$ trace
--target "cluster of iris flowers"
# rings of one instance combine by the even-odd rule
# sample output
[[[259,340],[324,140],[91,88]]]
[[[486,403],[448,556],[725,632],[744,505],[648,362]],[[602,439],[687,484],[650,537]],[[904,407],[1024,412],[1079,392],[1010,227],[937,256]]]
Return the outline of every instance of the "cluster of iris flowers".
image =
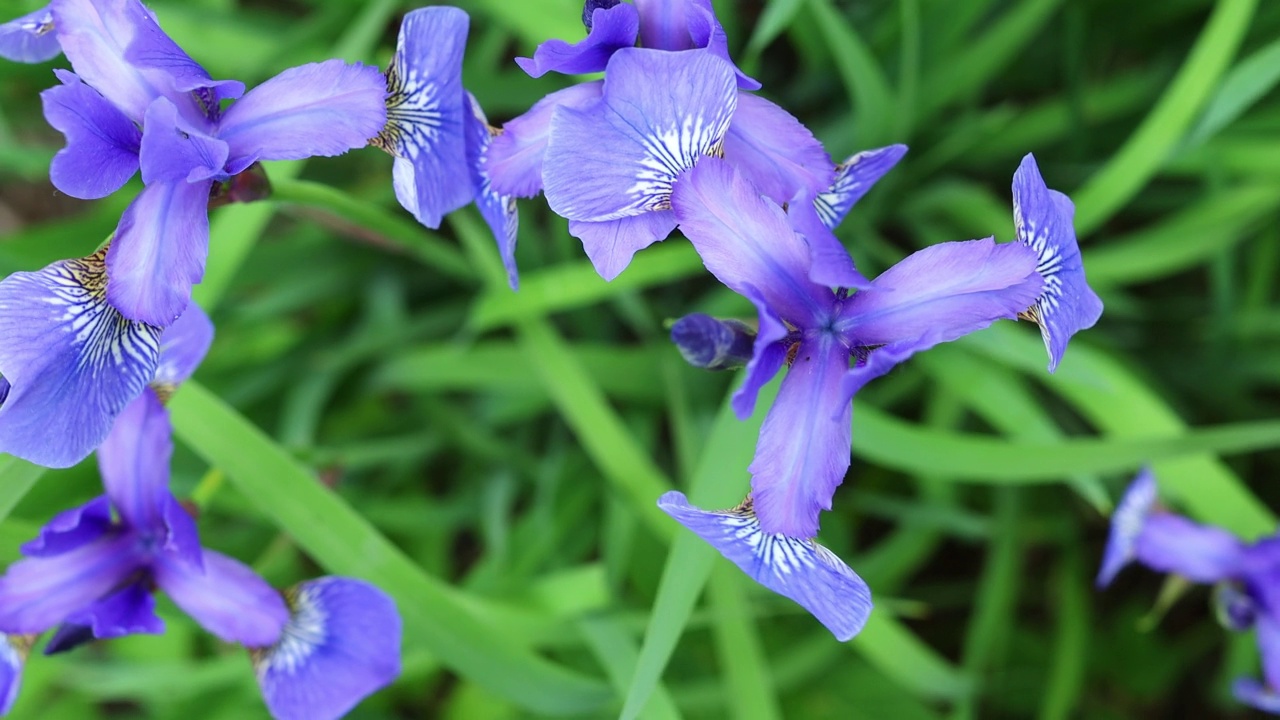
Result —
[[[249,647],[268,708],[277,718],[337,717],[398,674],[400,623],[392,600],[366,582],[322,577],[279,594],[235,559],[200,548],[194,519],[167,489],[171,431],[164,402],[194,370],[213,339],[213,325],[190,298],[207,258],[210,203],[256,199],[261,161],[331,156],[371,144],[394,156],[392,183],[398,200],[422,225],[437,228],[445,215],[473,201],[491,228],[514,290],[518,199],[544,195],[605,281],[624,273],[634,254],[680,229],[714,277],[756,306],[756,323],[691,314],[674,323],[671,338],[688,362],[707,369],[746,368],[731,405],[740,418],[752,416],[760,388],[786,367],[777,399],[765,413],[744,501],[727,511],[695,508],[676,490],[656,499],[660,507],[764,586],[804,606],[841,641],[858,634],[872,610],[870,589],[847,564],[816,542],[820,518],[850,466],[851,399],[864,385],[914,354],[1009,318],[1038,324],[1054,372],[1073,334],[1096,323],[1103,306],[1085,280],[1068,197],[1047,187],[1031,154],[1012,175],[1013,243],[981,239],[942,243],[917,251],[872,280],[859,273],[834,231],[862,196],[905,155],[905,145],[869,149],[836,163],[797,118],[758,94],[760,84],[736,68],[710,0],[587,0],[583,12],[584,40],[548,40],[518,63],[529,75],[602,73],[604,77],[549,94],[520,115],[494,128],[461,80],[469,17],[454,7],[426,7],[406,14],[388,70],[333,60],[287,69],[248,93],[240,82],[214,80],[161,30],[153,14],[137,0],[55,0],[48,8],[0,26],[0,57],[38,63],[64,53],[74,71],[54,71],[61,84],[42,93],[47,120],[67,138],[49,170],[55,187],[74,198],[101,198],[118,190],[139,170],[144,186],[99,252],[0,280],[0,450],[52,467],[70,466],[97,450],[106,495],[54,517],[0,580],[0,696],[7,711],[17,693],[20,669],[37,634],[53,630],[45,652],[63,652],[87,641],[164,629],[154,612],[154,589],[161,589],[214,635]],[[1279,634],[1267,601],[1267,545],[1251,546],[1154,509],[1154,485],[1144,476],[1121,504],[1100,582],[1130,558],[1222,587],[1234,628],[1258,626],[1269,684],[1242,681],[1236,691],[1245,702],[1277,711]]]

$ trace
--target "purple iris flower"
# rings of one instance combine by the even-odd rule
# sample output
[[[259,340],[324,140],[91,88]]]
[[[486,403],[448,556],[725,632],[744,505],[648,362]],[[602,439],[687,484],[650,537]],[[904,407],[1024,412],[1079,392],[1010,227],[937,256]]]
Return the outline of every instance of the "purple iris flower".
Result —
[[[85,458],[107,435],[116,416],[153,380],[160,363],[162,332],[159,327],[127,319],[109,303],[106,261],[109,251],[104,249],[86,258],[56,262],[37,272],[16,272],[0,282],[0,450],[48,467],[68,467]],[[200,313],[197,307],[183,316]]]
[[[66,136],[68,145],[55,156],[50,177],[58,189],[80,199],[100,198],[115,191],[140,169],[145,188],[124,213],[107,258],[112,278],[108,293],[111,303],[127,318],[162,327],[176,320],[190,299],[191,286],[202,278],[208,243],[207,205],[215,183],[226,181],[258,161],[337,155],[366,144],[385,124],[385,79],[376,68],[333,60],[290,68],[245,95],[242,82],[214,80],[161,30],[151,13],[136,0],[56,0],[50,5],[58,39],[76,73],[57,72],[63,84],[42,93],[47,121]],[[223,100],[242,98],[223,111]]]
[[[53,14],[48,6],[0,25],[0,58],[23,63],[41,63],[52,59],[61,53],[61,48],[54,30]]]
[[[490,149],[490,178],[495,192],[528,198],[543,190],[552,209],[570,220],[570,233],[582,240],[587,255],[605,280],[618,276],[638,250],[666,238],[675,226],[669,211],[670,186],[703,155],[722,155],[743,169],[764,194],[782,204],[799,194],[815,195],[830,188],[835,168],[819,142],[793,116],[769,101],[744,91],[760,87],[733,67],[723,30],[706,0],[649,0],[628,4],[586,5],[592,14],[588,37],[574,46],[554,39],[541,45],[533,58],[516,60],[534,77],[549,71],[580,73],[604,70],[605,80],[582,84],[549,95],[523,115],[506,123]],[[584,176],[601,182],[582,182]]]
[[[1097,580],[1098,587],[1106,587],[1123,567],[1134,560],[1156,571],[1177,574],[1197,583],[1216,584],[1219,616],[1228,629],[1241,632],[1254,627],[1262,658],[1263,683],[1249,677],[1236,680],[1233,689],[1238,701],[1271,713],[1280,714],[1280,535],[1271,535],[1248,545],[1222,528],[1202,525],[1167,510],[1158,503],[1156,480],[1150,469],[1143,469],[1129,486],[1113,514],[1111,528]]]
[[[1043,286],[1032,250],[1018,243],[997,245],[990,239],[939,244],[913,254],[870,282],[861,276],[820,219],[811,198],[790,204],[791,214],[766,197],[739,170],[725,160],[708,157],[675,185],[671,201],[675,217],[711,272],[726,285],[753,301],[759,313],[759,330],[745,383],[732,400],[735,410],[743,419],[753,412],[757,391],[785,364],[790,368],[763,426],[751,468],[754,510],[763,532],[804,540],[817,536],[819,511],[826,509],[850,462],[850,399],[866,382],[884,373],[912,354],[984,327],[1001,318],[1013,318],[1035,302]],[[843,261],[818,263],[817,257]]]
[[[218,638],[250,647],[267,706],[276,718],[338,718],[371,692],[391,682],[399,673],[400,621],[393,602],[376,588],[357,580],[329,577],[304,583],[282,596],[243,563],[200,546],[194,520],[168,490],[172,432],[167,412],[154,389],[148,389],[124,410],[98,452],[106,495],[54,517],[37,538],[22,547],[26,558],[11,566],[0,580],[0,630],[10,634],[35,634],[57,627],[45,650],[49,654],[68,650],[86,641],[133,634],[164,632],[164,623],[155,613],[154,587],[163,590],[180,607]],[[182,374],[201,338],[180,338],[172,371]]]
[[[1087,283],[1073,225],[1074,205],[1065,194],[1047,188],[1033,156],[1029,153],[1023,159],[1013,178],[1013,207],[1018,241],[1027,245],[1037,252],[1038,260],[1037,270],[1045,279],[1043,296],[1020,317],[1038,324],[1050,358],[1048,370],[1054,373],[1072,335],[1095,324],[1103,310],[1102,302]]]
[[[490,229],[497,243],[502,261],[507,272],[509,284],[512,290],[518,289],[518,274],[515,256],[518,230],[518,215],[515,196],[500,194],[492,188],[489,171],[489,150],[493,140],[502,131],[490,125],[482,108],[471,94],[467,93],[470,110],[465,119],[467,160],[477,207]]]

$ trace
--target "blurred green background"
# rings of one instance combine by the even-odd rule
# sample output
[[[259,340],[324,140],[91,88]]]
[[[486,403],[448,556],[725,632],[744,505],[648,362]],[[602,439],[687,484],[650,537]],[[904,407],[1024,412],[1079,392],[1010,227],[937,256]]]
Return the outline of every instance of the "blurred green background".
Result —
[[[420,227],[393,200],[389,157],[370,148],[340,158],[271,165],[273,200],[214,211],[207,281],[196,290],[219,328],[210,358],[171,404],[179,439],[173,489],[200,504],[203,542],[248,562],[278,586],[323,573],[366,576],[394,595],[405,618],[404,676],[351,713],[356,718],[678,717],[912,719],[973,718],[1246,718],[1227,689],[1233,676],[1259,674],[1252,635],[1229,636],[1213,622],[1205,589],[1168,586],[1154,572],[1130,570],[1105,594],[1092,589],[1111,502],[1139,465],[1151,460],[1173,507],[1251,538],[1274,531],[1280,416],[1280,92],[1280,3],[1251,0],[1132,2],[1097,0],[716,1],[738,63],[821,138],[834,158],[897,141],[911,145],[909,156],[860,203],[839,233],[868,276],[931,242],[1012,233],[1009,181],[1022,155],[1034,151],[1048,184],[1073,196],[1088,275],[1108,306],[1099,326],[1078,336],[1054,377],[1034,328],[1009,322],[919,356],[868,388],[854,403],[854,466],[822,523],[822,539],[871,584],[878,608],[865,632],[845,647],[796,606],[761,589],[658,511],[653,500],[673,486],[711,507],[741,499],[760,416],[741,424],[720,409],[736,377],[686,368],[665,337],[664,322],[692,311],[752,317],[750,306],[718,285],[679,237],[643,252],[616,282],[601,282],[562,222],[539,200],[521,202],[520,293],[507,290],[488,231],[470,208],[433,233]],[[265,716],[244,650],[219,644],[163,600],[168,634],[100,643],[60,657],[31,656],[15,718],[237,718]],[[215,77],[257,83],[290,66],[335,56],[386,66],[406,4],[392,0],[154,0],[160,23]],[[47,66],[0,66],[0,273],[90,253],[111,231],[138,184],[96,203],[60,197],[46,177],[62,138],[42,121],[38,93],[55,82]],[[465,81],[498,125],[570,79],[529,79],[511,61],[545,39],[582,37],[576,0],[474,0]],[[0,457],[0,559],[8,562],[51,514],[100,492],[94,463],[49,473]],[[14,17],[40,3],[10,0],[2,14]]]

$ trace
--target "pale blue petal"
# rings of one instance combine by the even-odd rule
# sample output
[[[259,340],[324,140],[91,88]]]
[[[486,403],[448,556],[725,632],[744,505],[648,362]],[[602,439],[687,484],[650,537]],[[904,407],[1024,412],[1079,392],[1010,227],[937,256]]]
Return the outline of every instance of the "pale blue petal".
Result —
[[[671,210],[659,210],[634,216],[599,222],[570,220],[569,233],[582,241],[585,252],[600,276],[606,280],[612,280],[626,268],[636,252],[666,238],[676,228],[676,221]]]
[[[1038,258],[1037,270],[1044,278],[1043,293],[1025,315],[1039,325],[1050,359],[1048,370],[1054,373],[1072,335],[1093,326],[1103,311],[1102,302],[1087,283],[1073,225],[1074,207],[1067,195],[1047,189],[1032,155],[1028,154],[1024,158],[1013,179],[1013,201],[1018,240],[1035,250]]]
[[[488,172],[493,189],[500,194],[524,198],[533,197],[543,190],[542,172],[543,160],[551,130],[552,115],[557,107],[581,109],[598,102],[602,95],[603,81],[593,81],[572,86],[545,96],[523,114],[505,123],[500,134],[493,139],[488,154]]]
[[[290,68],[261,84],[231,106],[222,117],[217,135],[230,145],[233,161],[227,170],[234,175],[257,160],[289,160],[320,156],[335,156],[366,145],[386,125],[388,112],[384,100],[387,94],[386,80],[377,68],[333,60]]]
[[[0,58],[22,63],[40,63],[53,59],[62,53],[54,28],[53,16],[50,8],[46,7],[0,25]]]
[[[817,338],[802,340],[796,350],[773,405],[769,410],[761,429],[754,458],[749,468],[752,475],[752,495],[760,525],[764,532],[808,539],[817,535],[819,512],[830,509],[834,490],[843,480],[850,463],[851,405],[842,393],[842,381],[849,367],[849,351],[832,334],[821,334]]]
[[[403,162],[396,162],[396,192],[401,204],[427,227],[438,228],[444,215],[465,205],[473,199],[472,183],[458,180],[469,176],[464,121],[470,110],[461,82],[461,69],[469,22],[466,12],[454,7],[426,7],[409,12],[403,20],[395,54],[387,74],[386,125],[371,142]]]
[[[796,602],[810,612],[841,641],[847,641],[861,631],[872,610],[871,592],[865,582],[834,554],[811,538],[796,538],[764,532],[751,508],[750,498],[742,507],[718,512],[705,511],[689,505],[684,495],[672,490],[658,500],[658,506],[705,540],[752,578],[767,588]]]
[[[745,294],[748,286],[755,288],[774,314],[798,328],[813,327],[830,313],[836,297],[829,288],[817,285],[809,279],[810,251],[803,237],[796,234],[779,205],[767,200],[732,164],[718,158],[707,158],[676,184],[672,197],[672,206],[681,230],[694,246],[706,266],[721,282],[740,294]]]
[[[828,188],[834,177],[831,159],[812,133],[787,111],[764,98],[740,92],[734,114],[724,141],[724,158],[732,164],[765,196],[779,204],[788,203],[797,195],[812,197]]]
[[[127,320],[107,302],[107,279],[102,252],[88,258],[57,262],[40,271],[15,273],[0,282],[0,372],[10,389],[0,408],[0,450],[49,467],[66,467],[81,461],[105,438],[115,417],[141,392],[154,375],[159,356],[159,328]]]
[[[50,178],[55,187],[70,196],[82,199],[94,199],[108,196],[125,184],[139,169],[139,153],[142,134],[135,123],[108,102],[97,92],[82,82],[75,74],[62,70],[54,70],[62,84],[41,92],[44,114],[47,122],[66,137],[66,146],[55,154],[50,167]]]
[[[111,534],[61,554],[27,558],[11,565],[0,580],[0,633],[39,633],[51,629],[74,614],[85,609],[118,587],[132,574],[145,566],[146,558],[136,550],[137,539],[129,534]]]
[[[813,203],[823,222],[828,228],[833,229],[839,225],[857,201],[863,197],[879,179],[897,164],[907,151],[907,146],[899,144],[861,152],[851,156],[835,168],[835,178],[830,186],[816,197]]]
[[[693,167],[698,160],[720,147],[738,100],[731,67],[720,59],[705,53],[676,53],[630,48],[617,51],[608,63],[602,101],[581,111],[561,106],[555,109],[543,164],[544,190],[549,207],[566,219],[597,222],[606,221],[669,208],[672,185],[680,174]]]
[[[1119,571],[1134,559],[1137,539],[1155,507],[1158,496],[1158,487],[1154,476],[1149,467],[1144,467],[1130,484],[1112,514],[1111,525],[1099,572],[1095,581],[1096,587],[1103,588],[1110,584]]]
[[[329,720],[341,717],[370,694],[392,682],[399,675],[402,624],[393,599],[367,582],[346,578],[326,577],[306,582],[287,592],[291,615],[278,644],[254,652],[254,664],[266,704],[276,720]]]
[[[204,550],[201,566],[193,565],[175,555],[166,554],[158,558],[153,569],[156,584],[181,608],[204,628],[224,641],[240,643],[254,647],[269,645],[277,641],[289,615],[282,597],[250,568],[236,560],[211,550]]]

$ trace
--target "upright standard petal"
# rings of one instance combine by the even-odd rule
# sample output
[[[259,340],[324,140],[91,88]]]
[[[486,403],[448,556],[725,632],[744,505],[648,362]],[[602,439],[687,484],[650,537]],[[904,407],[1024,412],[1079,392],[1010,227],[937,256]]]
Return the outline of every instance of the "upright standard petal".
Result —
[[[87,608],[117,587],[145,564],[145,558],[135,551],[135,538],[128,534],[111,534],[62,554],[28,558],[11,565],[0,580],[0,633],[40,633],[52,628],[74,614]]]
[[[62,84],[43,91],[41,97],[46,121],[66,137],[67,145],[55,154],[50,167],[50,180],[60,191],[79,199],[94,199],[104,197],[116,191],[138,171],[140,146],[142,135],[136,124],[75,75],[64,70],[54,70]]]
[[[706,266],[721,282],[740,294],[747,294],[746,287],[753,287],[776,316],[798,327],[808,327],[828,311],[835,301],[831,290],[809,281],[810,252],[805,240],[794,232],[781,208],[768,200],[735,168],[725,160],[708,157],[677,183],[672,196],[672,206],[681,230],[694,246]]]
[[[562,106],[555,110],[543,165],[544,192],[551,209],[569,220],[601,222],[669,208],[672,186],[678,176],[720,147],[738,100],[731,68],[725,61],[704,53],[676,53],[630,48],[617,51],[609,61],[601,102],[579,111]]]
[[[1012,319],[1041,293],[1042,281],[1035,269],[1035,256],[1024,246],[1014,243],[997,244],[989,239],[941,243],[913,253],[876,278],[869,289],[857,293],[844,304],[835,326],[852,347],[873,347],[929,337],[932,344],[947,342],[989,325],[997,319]]]
[[[799,193],[811,197],[825,190],[831,185],[834,175],[831,159],[812,133],[787,111],[763,98],[746,93],[739,93],[736,109],[724,140],[724,157],[757,187],[758,191],[778,204],[788,203]]]
[[[487,118],[479,104],[471,94],[467,93],[471,113],[467,117],[467,154],[476,205],[495,238],[508,278],[509,286],[514,290],[518,289],[518,273],[515,257],[518,229],[518,215],[515,196],[503,195],[493,190],[489,175],[489,160],[488,155],[494,135],[500,132],[488,124]]]
[[[386,124],[370,142],[397,158],[397,198],[426,227],[437,228],[444,215],[470,202],[473,196],[472,184],[458,180],[469,176],[464,125],[466,115],[470,112],[461,82],[461,69],[469,23],[468,15],[457,7],[429,7],[410,11],[403,20],[395,54],[386,76]]]
[[[207,630],[226,642],[235,642],[254,647],[270,645],[278,641],[289,614],[281,595],[243,563],[216,552],[204,550],[202,567],[185,562],[173,555],[163,555],[157,558],[153,568],[156,584],[166,592],[174,602]]]
[[[1023,159],[1013,179],[1013,202],[1018,241],[1032,248],[1038,256],[1037,271],[1044,277],[1044,289],[1035,303],[1025,310],[1024,317],[1038,324],[1050,358],[1048,370],[1054,372],[1066,349],[1069,340],[1076,332],[1093,326],[1103,311],[1102,302],[1087,283],[1073,225],[1074,207],[1067,195],[1046,188],[1033,156],[1029,153]]]
[[[0,373],[11,388],[0,407],[0,450],[49,467],[67,467],[80,461],[102,442],[116,416],[146,387],[158,363],[160,328],[127,319],[107,302],[108,284],[103,251],[84,259],[61,261],[36,272],[17,272],[0,282]]]
[[[230,145],[232,162],[227,171],[233,175],[258,160],[288,160],[319,156],[335,156],[366,145],[386,124],[388,111],[384,100],[387,94],[386,80],[376,68],[334,59],[287,69],[252,90],[228,109],[221,119],[218,136]]]
[[[1183,517],[1169,513],[1157,513],[1148,516],[1134,544],[1134,554],[1138,561],[1159,572],[1175,573],[1199,583],[1211,583],[1236,576],[1240,572],[1244,558],[1244,546],[1235,536],[1220,528],[1198,524]]]
[[[82,610],[72,614],[58,629],[45,648],[45,655],[66,651],[92,640],[121,637],[133,634],[163,634],[165,627],[164,622],[155,614],[155,600],[151,589],[145,581],[130,582],[124,587],[103,597]]]
[[[52,59],[61,54],[61,48],[54,30],[53,16],[50,8],[46,7],[0,25],[0,58],[22,63],[41,63]]]
[[[207,118],[207,107],[198,99],[200,94],[190,92],[198,87],[223,85],[208,79],[203,69],[164,34],[149,11],[137,0],[54,0],[50,5],[59,42],[77,74],[132,120],[141,122],[150,103],[158,97],[166,97],[179,106],[189,122],[196,122]],[[238,82],[224,92],[226,96],[234,96]]]
[[[680,318],[671,326],[670,337],[685,360],[693,366],[710,370],[722,370],[743,367],[752,359],[756,330],[741,321],[732,319],[722,320],[698,312]]]
[[[1134,559],[1137,540],[1156,504],[1158,496],[1158,487],[1154,476],[1149,467],[1144,467],[1130,484],[1112,513],[1111,526],[1099,571],[1095,583],[1099,589],[1109,585],[1120,570]]]
[[[270,647],[253,650],[253,658],[260,687],[271,714],[279,720],[324,720],[339,718],[372,693],[393,681],[400,674],[401,621],[393,600],[377,588],[365,582],[347,578],[327,577],[302,583],[287,593],[291,616],[279,641]]]
[[[110,303],[127,318],[166,328],[182,315],[189,303],[193,286],[202,280],[208,249],[208,227],[207,205],[212,181],[191,182],[177,180],[153,183],[147,186],[129,206],[122,217],[106,259],[111,278],[107,291]]]
[[[835,177],[829,188],[822,192],[814,199],[813,204],[827,228],[833,229],[839,225],[857,201],[907,153],[907,146],[899,144],[861,152],[851,156],[835,168]]]
[[[163,400],[183,382],[191,376],[203,359],[212,343],[214,335],[214,327],[206,313],[193,302],[173,324],[166,328],[161,336],[159,363],[152,383]]]
[[[565,74],[583,74],[603,71],[613,53],[619,49],[634,46],[639,32],[639,18],[635,5],[620,3],[608,8],[597,8],[593,10],[587,38],[573,44],[557,39],[548,40],[539,45],[532,58],[516,57],[516,63],[530,76],[536,78],[552,71]]]
[[[552,115],[557,107],[581,109],[598,102],[602,95],[603,81],[594,81],[576,85],[547,95],[532,106],[528,111],[504,124],[501,133],[493,138],[488,154],[488,170],[493,189],[500,194],[524,198],[536,196],[543,188],[542,170],[543,160],[550,134]]]
[[[792,228],[804,238],[810,254],[809,279],[815,284],[831,288],[866,289],[873,284],[855,268],[854,261],[842,243],[822,221],[814,203],[810,199],[813,195],[799,194],[788,204],[787,218]]]
[[[11,710],[20,690],[22,670],[35,637],[30,635],[12,635],[0,633],[0,715],[6,714]]]
[[[820,511],[830,509],[833,492],[843,480],[850,463],[851,437],[851,407],[841,390],[849,359],[848,350],[830,333],[800,341],[774,404],[769,410],[761,429],[754,458],[749,468],[752,475],[752,495],[760,525],[764,532],[798,538],[813,538],[818,532]]]
[[[658,210],[633,216],[604,221],[584,221],[570,220],[569,232],[582,241],[585,252],[599,275],[610,282],[626,268],[636,252],[666,238],[677,226],[671,210]]]
[[[104,488],[125,524],[141,533],[165,533],[164,515],[169,495],[169,468],[173,449],[172,428],[167,411],[154,392],[147,390],[127,406],[117,419],[112,429],[97,452]]]
[[[834,554],[810,538],[796,538],[764,531],[754,512],[750,498],[737,508],[717,512],[705,511],[689,505],[684,495],[672,490],[658,500],[659,507],[709,543],[752,578],[769,589],[796,602],[810,612],[842,642],[851,639],[863,628],[872,610],[871,592],[865,582]]]

